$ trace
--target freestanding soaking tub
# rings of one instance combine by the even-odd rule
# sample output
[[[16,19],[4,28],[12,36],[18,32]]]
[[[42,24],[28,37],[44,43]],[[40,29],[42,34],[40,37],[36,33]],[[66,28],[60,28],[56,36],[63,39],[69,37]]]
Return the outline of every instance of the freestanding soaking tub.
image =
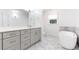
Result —
[[[74,32],[66,31],[60,31],[59,34],[59,41],[61,42],[59,42],[61,46],[67,49],[74,49],[76,45],[77,41],[77,36]]]

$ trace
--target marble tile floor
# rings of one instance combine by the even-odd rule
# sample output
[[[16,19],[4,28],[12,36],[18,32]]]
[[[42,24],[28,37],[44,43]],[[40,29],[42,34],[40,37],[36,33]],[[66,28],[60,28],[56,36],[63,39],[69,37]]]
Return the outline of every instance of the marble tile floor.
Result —
[[[58,39],[60,38],[56,37],[48,36],[43,36],[41,41],[40,41],[29,48],[27,49],[30,50],[69,50],[64,48],[57,42],[59,42]],[[79,50],[79,46],[76,46],[76,48],[72,50]]]
[[[58,38],[56,37],[47,36],[43,36],[41,41],[35,44],[29,48],[27,49],[30,50],[67,50],[63,48],[58,42]]]

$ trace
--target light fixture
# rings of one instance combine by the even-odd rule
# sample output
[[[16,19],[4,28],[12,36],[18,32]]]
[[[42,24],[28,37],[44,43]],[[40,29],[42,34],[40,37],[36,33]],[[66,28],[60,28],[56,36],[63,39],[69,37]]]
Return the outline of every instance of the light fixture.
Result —
[[[19,15],[19,11],[17,10],[12,10],[12,16],[14,17],[18,17]]]

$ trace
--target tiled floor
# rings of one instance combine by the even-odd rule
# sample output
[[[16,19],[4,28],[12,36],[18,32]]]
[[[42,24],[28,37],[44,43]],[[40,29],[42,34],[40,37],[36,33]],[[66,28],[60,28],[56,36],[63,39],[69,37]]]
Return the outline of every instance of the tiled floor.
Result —
[[[42,40],[29,48],[28,50],[65,50],[60,44],[59,46],[58,39],[59,38],[55,37],[47,36],[43,36]]]

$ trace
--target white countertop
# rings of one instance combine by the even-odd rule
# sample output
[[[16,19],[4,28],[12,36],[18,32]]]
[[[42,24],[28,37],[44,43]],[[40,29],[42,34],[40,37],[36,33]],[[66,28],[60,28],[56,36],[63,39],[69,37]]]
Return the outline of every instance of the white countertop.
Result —
[[[27,27],[0,27],[0,32],[5,32],[9,31],[20,30],[33,28],[40,28],[36,26],[34,27],[29,27],[25,26]]]
[[[32,28],[40,28],[40,26],[32,26],[34,27],[29,27]]]
[[[12,31],[17,30],[27,29],[31,29],[28,27],[0,27],[0,32]]]

